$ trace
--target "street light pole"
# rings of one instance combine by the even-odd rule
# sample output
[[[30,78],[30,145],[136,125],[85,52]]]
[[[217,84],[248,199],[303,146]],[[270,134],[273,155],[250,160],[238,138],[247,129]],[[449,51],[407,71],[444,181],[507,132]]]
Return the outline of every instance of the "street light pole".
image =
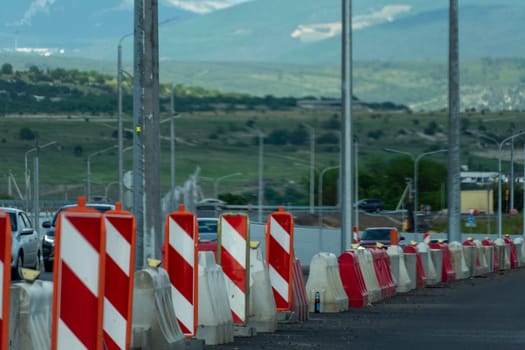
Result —
[[[330,170],[340,168],[340,166],[332,166],[330,167],[325,168],[320,172],[319,176],[318,187],[318,201],[319,213],[318,217],[319,221],[319,239],[318,243],[319,247],[319,250],[322,251],[322,242],[323,220],[322,210],[323,200],[322,202],[323,194],[323,177],[326,172]]]
[[[258,127],[257,130],[259,138],[259,167],[258,186],[259,190],[258,197],[258,222],[262,224],[262,214],[264,198],[264,188],[263,171],[264,141],[264,134]]]
[[[315,183],[314,178],[315,162],[315,128],[305,123],[301,123],[309,130],[310,134],[310,170],[309,199],[309,206],[310,214],[314,214],[314,189]]]
[[[118,146],[112,146],[105,149],[89,154],[87,158],[87,202],[91,201],[91,158],[95,156],[116,148]]]
[[[499,153],[498,158],[498,238],[501,238],[502,234],[502,185],[501,181],[502,173],[502,148],[505,143],[510,140],[513,140],[515,137],[520,136],[525,134],[525,131],[521,131],[506,138],[501,141],[498,145],[498,149]]]
[[[123,198],[123,139],[122,104],[122,71],[123,73],[122,64],[122,41],[126,38],[133,35],[135,33],[131,32],[124,35],[120,38],[118,42],[117,73],[117,80],[118,102],[118,114],[117,118],[118,128],[118,191],[118,201],[122,202]]]
[[[28,164],[28,155],[29,153],[37,150],[37,148],[41,150],[42,149],[49,146],[57,143],[56,141],[52,141],[50,142],[45,144],[41,146],[34,147],[25,152],[25,169],[24,173],[25,179],[25,198],[27,205],[26,203],[27,208],[29,208],[30,192],[30,178]],[[35,180],[36,182],[36,178],[35,176]]]
[[[414,184],[414,210],[413,214],[414,218],[414,231],[417,232],[418,222],[417,223],[418,200],[418,164],[421,159],[425,156],[437,153],[447,152],[449,149],[441,149],[433,151],[422,153],[416,156],[414,154],[390,148],[385,148],[384,150],[389,152],[402,154],[409,156],[413,160],[414,164],[413,174]]]

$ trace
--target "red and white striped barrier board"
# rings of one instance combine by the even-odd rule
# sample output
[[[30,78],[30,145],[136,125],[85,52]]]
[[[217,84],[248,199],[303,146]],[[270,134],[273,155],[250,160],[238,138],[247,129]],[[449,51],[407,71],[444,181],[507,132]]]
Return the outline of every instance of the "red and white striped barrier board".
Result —
[[[0,212],[0,291],[1,295],[0,312],[0,349],[8,349],[9,337],[9,297],[11,273],[11,231],[9,215],[1,210]]]
[[[104,215],[104,221],[106,233],[105,289],[103,328],[104,343],[107,350],[121,350],[128,349],[130,344],[132,320],[132,307],[133,285],[136,232],[135,217],[129,212],[121,210],[121,203],[117,201],[115,210],[107,211]]]
[[[284,212],[281,206],[278,212],[271,213],[268,219],[266,230],[266,259],[269,271],[272,288],[278,311],[291,310],[292,306],[292,282],[293,252],[293,232],[294,230],[293,217],[290,213]]]
[[[59,215],[56,232],[53,292],[53,304],[51,338],[51,350],[74,349],[103,350],[102,332],[104,292],[105,251],[106,241],[103,214],[94,209],[85,207],[85,197],[80,197],[78,201],[78,207],[65,210]]]
[[[170,280],[171,286],[171,292],[176,315],[181,330],[187,338],[196,335],[196,331],[198,316],[198,239],[197,218],[193,213],[184,211],[184,206],[181,205],[178,212],[173,212],[168,215],[166,219],[165,228],[165,264]]]
[[[249,274],[249,259],[250,255],[249,250],[249,220],[247,214],[222,214],[219,219],[218,246],[217,259],[222,268],[225,275],[226,285],[234,324],[239,325],[243,325],[247,322],[248,308]]]

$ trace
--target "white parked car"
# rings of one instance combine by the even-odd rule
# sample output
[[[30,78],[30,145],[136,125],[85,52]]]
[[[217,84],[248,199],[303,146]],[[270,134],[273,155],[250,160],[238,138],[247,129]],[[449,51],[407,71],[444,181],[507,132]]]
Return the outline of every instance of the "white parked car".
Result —
[[[1,207],[0,210],[9,213],[12,239],[11,257],[12,279],[17,280],[22,278],[21,268],[23,267],[41,270],[42,252],[42,248],[38,233],[34,228],[30,219],[26,212],[20,209]]]

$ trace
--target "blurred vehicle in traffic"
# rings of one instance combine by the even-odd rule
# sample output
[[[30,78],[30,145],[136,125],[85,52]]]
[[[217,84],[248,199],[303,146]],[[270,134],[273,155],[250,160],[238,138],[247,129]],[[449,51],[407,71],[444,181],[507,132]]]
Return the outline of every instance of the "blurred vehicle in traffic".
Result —
[[[384,210],[384,202],[380,199],[375,198],[372,198],[368,199],[362,199],[357,202],[358,209],[368,212],[379,212]]]
[[[33,227],[33,225],[29,217],[25,211],[13,208],[2,207],[1,210],[9,214],[12,238],[11,255],[12,280],[17,280],[22,279],[22,275],[21,271],[22,267],[40,270],[41,268],[42,247],[38,232]]]
[[[41,226],[45,229],[44,236],[42,242],[43,259],[45,271],[51,271],[53,268],[54,255],[55,237],[55,227],[60,213],[65,209],[77,207],[77,204],[73,204],[69,205],[66,205],[58,209],[54,215],[52,221],[44,221]],[[95,209],[103,213],[109,210],[114,210],[115,206],[112,204],[98,203],[87,203],[86,207]]]
[[[378,242],[386,248],[391,245],[391,232],[394,231],[397,235],[399,242],[406,240],[403,236],[399,236],[398,230],[394,227],[369,227],[363,232],[360,238],[359,243],[360,246],[368,248],[372,247],[376,247]]]
[[[205,198],[195,203],[197,204],[196,205],[196,209],[203,210],[210,210],[225,209],[226,207],[226,202],[222,201],[223,200],[212,198]]]
[[[218,218],[210,218],[204,217],[202,218],[198,218],[198,230],[199,238],[198,251],[212,251],[216,255],[217,248],[218,230]]]

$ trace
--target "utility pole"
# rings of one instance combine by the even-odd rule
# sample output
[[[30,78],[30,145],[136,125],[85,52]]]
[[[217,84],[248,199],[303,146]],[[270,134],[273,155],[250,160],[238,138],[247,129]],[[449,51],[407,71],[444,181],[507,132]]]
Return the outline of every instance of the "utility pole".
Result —
[[[352,23],[352,0],[342,0],[342,29],[342,90],[343,124],[343,131],[342,136],[343,142],[341,162],[342,184],[340,189],[341,197],[341,217],[342,221],[341,228],[341,236],[340,247],[341,253],[351,246],[347,239],[348,234],[352,232],[353,229],[351,212],[352,208],[352,196],[353,192],[352,187],[351,171],[352,157],[352,130],[351,126],[352,122]]]
[[[461,228],[460,206],[461,202],[460,163],[460,115],[459,110],[460,106],[459,95],[459,56],[458,33],[458,0],[450,0],[449,11],[449,118],[448,175],[447,179],[448,185],[448,241],[460,241],[461,237]]]

